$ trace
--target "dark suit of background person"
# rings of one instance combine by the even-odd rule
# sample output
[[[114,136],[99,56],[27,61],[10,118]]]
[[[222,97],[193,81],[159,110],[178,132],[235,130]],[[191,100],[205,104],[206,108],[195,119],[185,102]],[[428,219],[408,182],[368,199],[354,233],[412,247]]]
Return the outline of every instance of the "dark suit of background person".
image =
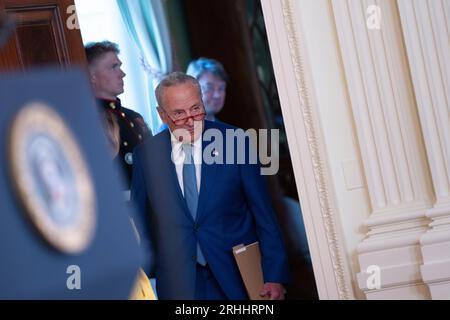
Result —
[[[102,112],[110,112],[114,114],[117,119],[120,130],[120,146],[119,155],[116,160],[122,168],[126,184],[124,189],[129,190],[132,172],[132,165],[133,161],[132,156],[133,149],[151,134],[142,116],[138,113],[122,106],[120,100],[117,96],[124,92],[124,83],[123,79],[126,75],[121,68],[122,63],[118,57],[120,52],[117,44],[107,41],[102,42],[90,43],[86,45],[85,50],[88,62],[89,76],[98,104]]]
[[[247,295],[232,252],[232,247],[239,244],[248,244],[259,240],[263,258],[262,263],[265,283],[263,293],[275,298],[284,298],[284,289],[282,284],[288,282],[288,265],[282,238],[270,202],[265,183],[257,164],[201,164],[201,179],[196,217],[190,213],[177,177],[176,166],[171,160],[172,146],[172,139],[179,140],[170,132],[182,128],[189,130],[183,141],[198,141],[204,131],[213,128],[220,131],[225,138],[225,130],[233,127],[219,122],[203,121],[202,114],[198,114],[198,107],[204,113],[199,86],[195,79],[180,73],[174,73],[165,78],[157,88],[158,110],[163,121],[167,123],[172,131],[166,130],[149,139],[136,149],[131,194],[138,210],[138,228],[143,238],[152,241],[148,244],[153,250],[154,274],[156,278],[156,288],[159,299],[248,299]],[[189,117],[184,125],[176,125],[174,121],[175,110],[184,110],[184,118]],[[198,263],[197,246],[198,244],[207,263],[205,268]],[[200,141],[202,152],[209,143]],[[198,121],[194,121],[193,114],[197,114]],[[201,290],[205,285],[211,291]],[[182,83],[173,85],[174,79]],[[198,283],[204,279],[206,284]]]

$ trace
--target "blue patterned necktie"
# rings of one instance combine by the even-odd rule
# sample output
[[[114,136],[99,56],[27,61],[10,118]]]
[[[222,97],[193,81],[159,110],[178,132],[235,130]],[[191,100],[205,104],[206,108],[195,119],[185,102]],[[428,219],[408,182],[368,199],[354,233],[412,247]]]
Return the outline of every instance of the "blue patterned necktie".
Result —
[[[198,202],[198,194],[196,174],[195,170],[195,166],[193,158],[193,146],[190,144],[183,144],[182,147],[185,155],[183,167],[183,183],[184,195],[187,206],[195,222],[196,221]],[[197,262],[202,265],[206,265],[206,261],[199,245],[197,241]]]

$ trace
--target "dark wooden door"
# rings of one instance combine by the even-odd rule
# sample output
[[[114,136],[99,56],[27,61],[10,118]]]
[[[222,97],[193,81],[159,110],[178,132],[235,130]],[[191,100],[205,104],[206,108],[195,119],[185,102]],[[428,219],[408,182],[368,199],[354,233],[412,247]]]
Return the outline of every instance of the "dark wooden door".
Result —
[[[25,70],[31,67],[54,65],[65,67],[75,64],[86,65],[86,60],[80,30],[77,28],[73,0],[0,0],[0,11],[15,23],[15,28],[8,40],[0,49],[0,71]]]

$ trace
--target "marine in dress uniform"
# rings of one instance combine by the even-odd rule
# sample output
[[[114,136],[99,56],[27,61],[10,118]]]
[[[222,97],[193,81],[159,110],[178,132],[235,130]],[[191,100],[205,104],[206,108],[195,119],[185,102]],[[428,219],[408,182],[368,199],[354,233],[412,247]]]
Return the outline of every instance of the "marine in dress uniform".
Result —
[[[129,189],[132,173],[132,168],[133,160],[132,156],[134,148],[144,141],[147,137],[151,135],[149,130],[142,116],[138,113],[122,106],[119,98],[115,100],[96,99],[98,104],[105,112],[112,112],[117,118],[120,130],[120,147],[119,154],[116,160],[123,169],[124,176],[126,183],[126,189]]]
[[[122,63],[118,56],[120,52],[118,45],[108,41],[90,43],[85,46],[85,50],[88,63],[89,79],[99,106],[102,110],[114,113],[118,121],[120,129],[120,147],[118,161],[123,170],[126,184],[125,189],[129,190],[132,168],[132,155],[133,149],[145,139],[149,134],[149,130],[140,114],[129,109],[122,107],[120,100],[118,96],[124,92],[124,79],[126,75],[121,67]]]

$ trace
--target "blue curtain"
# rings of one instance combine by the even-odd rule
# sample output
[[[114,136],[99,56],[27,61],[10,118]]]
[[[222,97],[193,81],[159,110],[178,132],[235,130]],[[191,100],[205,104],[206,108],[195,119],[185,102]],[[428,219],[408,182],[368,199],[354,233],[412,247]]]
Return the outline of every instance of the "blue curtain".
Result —
[[[163,5],[161,0],[117,0],[118,5],[123,19],[140,55],[142,65],[147,75],[148,86],[151,109],[151,121],[150,125],[153,132],[156,132],[161,123],[156,110],[156,101],[154,93],[154,89],[162,76],[172,71],[172,55],[168,27]]]

